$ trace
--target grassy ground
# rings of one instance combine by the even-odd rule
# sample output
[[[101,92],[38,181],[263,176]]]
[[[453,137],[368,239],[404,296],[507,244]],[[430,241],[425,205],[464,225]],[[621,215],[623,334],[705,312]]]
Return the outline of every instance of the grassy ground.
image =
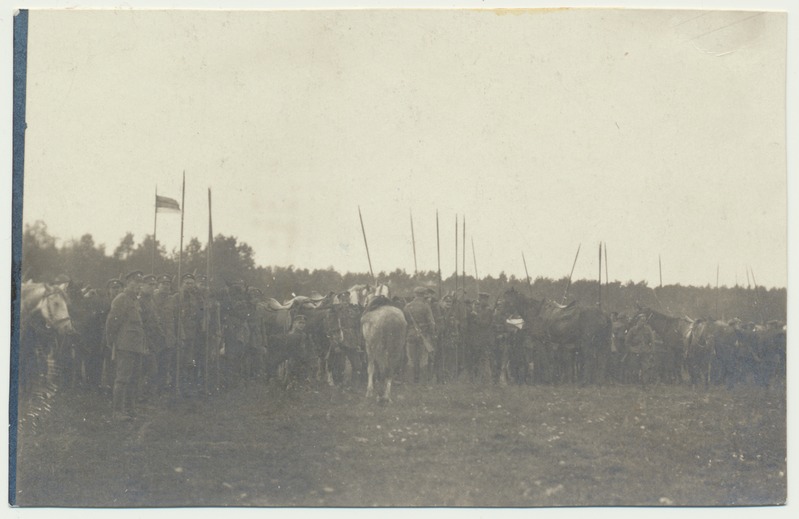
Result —
[[[510,386],[506,387],[457,384],[442,386],[395,385],[393,403],[382,405],[364,398],[362,389],[285,390],[253,383],[210,398],[162,399],[143,411],[133,423],[111,423],[108,398],[77,392],[59,392],[35,432],[20,431],[16,498],[19,505],[108,506],[236,505],[241,506],[492,506],[513,507],[575,505],[739,505],[783,503],[786,496],[786,410],[783,390],[748,387],[703,391],[681,386],[634,387]]]

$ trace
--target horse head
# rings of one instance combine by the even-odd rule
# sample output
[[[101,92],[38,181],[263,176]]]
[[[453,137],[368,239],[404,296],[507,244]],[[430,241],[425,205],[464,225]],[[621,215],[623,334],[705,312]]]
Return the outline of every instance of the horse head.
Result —
[[[69,334],[76,333],[68,309],[68,297],[60,285],[53,285],[45,284],[41,297],[34,308],[40,312],[48,327],[53,328],[60,334]]]

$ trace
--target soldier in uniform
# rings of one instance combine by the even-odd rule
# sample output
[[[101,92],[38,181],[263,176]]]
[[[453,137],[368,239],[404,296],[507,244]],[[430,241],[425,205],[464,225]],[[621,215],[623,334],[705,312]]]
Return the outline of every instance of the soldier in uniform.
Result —
[[[161,275],[158,279],[158,287],[153,296],[153,301],[156,319],[163,334],[163,343],[156,353],[157,357],[157,371],[156,382],[157,390],[160,394],[172,388],[175,380],[175,361],[177,338],[177,296],[172,293],[172,278],[167,275]]]
[[[142,359],[143,364],[138,389],[138,398],[142,401],[148,400],[155,391],[158,372],[158,366],[157,361],[160,351],[164,348],[165,334],[161,326],[154,300],[154,295],[158,285],[157,277],[151,274],[143,277],[140,289],[139,301],[145,332],[145,340],[146,352]]]
[[[473,310],[469,315],[469,358],[468,363],[470,371],[470,376],[473,381],[481,379],[487,380],[490,375],[489,353],[493,351],[494,341],[493,316],[494,312],[489,305],[489,293],[481,292]]]
[[[102,349],[102,368],[101,381],[100,383],[101,391],[109,393],[112,392],[115,377],[114,370],[114,363],[111,358],[112,349],[105,330],[105,325],[113,300],[124,290],[124,284],[119,278],[113,278],[106,282],[106,296],[103,302],[102,318],[103,328],[103,342],[105,346]]]
[[[432,311],[425,297],[428,289],[424,287],[418,287],[414,290],[415,298],[404,307],[404,312],[408,326],[406,342],[408,361],[408,365],[412,371],[414,383],[429,381],[434,359],[434,349],[433,338],[436,332],[436,325]]]
[[[129,421],[135,414],[135,390],[143,355],[146,351],[144,326],[137,294],[144,274],[140,271],[134,271],[125,276],[125,290],[113,300],[106,322],[106,336],[112,351],[111,357],[115,365],[112,408],[114,421]]]
[[[201,330],[202,318],[200,295],[197,289],[195,276],[188,273],[182,276],[179,298],[178,335],[178,357],[181,387],[191,394],[196,393],[202,386],[200,365],[202,352]]]
[[[654,332],[648,325],[644,316],[640,316],[626,334],[625,340],[625,344],[627,351],[625,367],[627,382],[633,383],[650,384],[655,381]]]
[[[438,341],[438,345],[436,357],[436,373],[442,383],[457,379],[457,371],[458,355],[463,353],[456,350],[460,338],[459,329],[459,325],[453,302],[453,295],[447,294],[437,303],[437,307],[440,318],[437,322]]]

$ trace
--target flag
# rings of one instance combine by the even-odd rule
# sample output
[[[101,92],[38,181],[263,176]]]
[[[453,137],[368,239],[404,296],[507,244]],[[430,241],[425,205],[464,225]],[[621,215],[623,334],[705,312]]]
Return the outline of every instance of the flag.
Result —
[[[181,211],[179,203],[175,200],[167,197],[156,195],[156,212],[169,213],[180,213]]]

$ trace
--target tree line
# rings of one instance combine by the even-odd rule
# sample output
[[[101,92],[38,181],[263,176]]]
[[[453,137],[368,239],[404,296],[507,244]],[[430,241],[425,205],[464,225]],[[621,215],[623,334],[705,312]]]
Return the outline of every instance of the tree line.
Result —
[[[639,306],[647,306],[672,315],[720,319],[740,318],[745,321],[762,322],[774,319],[785,321],[787,313],[787,292],[785,288],[688,286],[677,284],[651,288],[645,282],[604,282],[600,288],[597,280],[575,280],[570,285],[567,278],[555,279],[539,277],[529,281],[503,272],[496,277],[488,276],[476,280],[472,275],[449,274],[439,283],[443,295],[457,289],[473,300],[478,291],[490,293],[492,301],[510,287],[539,299],[544,298],[562,302],[568,285],[567,301],[576,300],[585,304],[601,304],[604,311],[630,314]],[[178,251],[169,251],[149,234],[137,243],[132,233],[127,233],[110,253],[89,234],[58,244],[58,239],[50,234],[44,221],[25,225],[22,238],[22,280],[50,281],[63,274],[80,283],[103,289],[108,280],[137,269],[147,273],[177,275]],[[317,291],[323,294],[373,282],[370,273],[340,273],[331,267],[311,270],[289,266],[256,266],[252,247],[233,236],[217,234],[212,243],[212,289],[219,289],[238,280],[258,288],[268,296],[283,300]],[[439,291],[438,272],[426,271],[414,275],[401,268],[390,272],[376,273],[377,280],[390,286],[393,293],[403,296],[410,294],[414,286],[423,285]],[[205,274],[209,247],[192,237],[183,248],[182,272]]]

